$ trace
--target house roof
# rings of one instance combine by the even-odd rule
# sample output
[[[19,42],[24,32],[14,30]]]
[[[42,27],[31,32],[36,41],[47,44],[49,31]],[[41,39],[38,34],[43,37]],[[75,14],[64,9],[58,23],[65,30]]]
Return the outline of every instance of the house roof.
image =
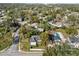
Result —
[[[60,33],[59,35],[56,31],[53,35],[54,35],[54,40],[61,40],[60,35]]]
[[[62,33],[60,32],[53,32],[52,34],[51,32],[52,38],[52,39],[57,40],[61,40],[65,39]]]
[[[72,43],[79,43],[79,37],[72,36],[74,37],[70,37],[71,44]]]
[[[45,30],[42,28],[37,28],[38,31],[43,32]]]
[[[31,42],[35,42],[40,40],[40,37],[38,35],[35,35],[31,36],[30,40]]]

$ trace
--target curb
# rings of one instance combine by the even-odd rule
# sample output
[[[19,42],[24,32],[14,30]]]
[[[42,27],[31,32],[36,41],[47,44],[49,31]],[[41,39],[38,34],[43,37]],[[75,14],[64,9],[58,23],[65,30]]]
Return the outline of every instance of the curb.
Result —
[[[43,53],[43,51],[41,52],[33,52],[29,51],[29,52],[28,51],[26,52],[21,50],[17,50],[22,53],[24,53]]]
[[[7,50],[9,47],[8,47],[6,48],[5,48],[2,50],[0,52],[1,53]]]
[[[19,46],[18,51],[18,52],[23,53],[43,53],[43,51],[41,52],[42,51],[38,52],[26,51],[21,50]],[[38,50],[40,50],[39,48]],[[32,50],[32,49],[31,48],[31,50]]]

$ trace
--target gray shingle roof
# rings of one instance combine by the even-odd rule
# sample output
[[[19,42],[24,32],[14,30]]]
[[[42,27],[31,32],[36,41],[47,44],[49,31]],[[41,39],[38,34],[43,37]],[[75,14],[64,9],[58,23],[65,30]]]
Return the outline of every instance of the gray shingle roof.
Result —
[[[33,35],[32,37],[31,35],[30,42],[35,42],[40,40],[40,37],[37,35]]]

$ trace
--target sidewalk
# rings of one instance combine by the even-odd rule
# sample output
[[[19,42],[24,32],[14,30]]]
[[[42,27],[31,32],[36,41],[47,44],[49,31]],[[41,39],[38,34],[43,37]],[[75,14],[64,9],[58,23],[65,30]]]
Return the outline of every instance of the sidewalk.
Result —
[[[26,51],[19,50],[19,52],[24,53],[38,53],[42,54],[44,50],[45,49],[29,49],[31,50],[26,52]]]
[[[11,47],[8,47],[0,51],[0,53],[1,53],[5,51],[9,48]]]

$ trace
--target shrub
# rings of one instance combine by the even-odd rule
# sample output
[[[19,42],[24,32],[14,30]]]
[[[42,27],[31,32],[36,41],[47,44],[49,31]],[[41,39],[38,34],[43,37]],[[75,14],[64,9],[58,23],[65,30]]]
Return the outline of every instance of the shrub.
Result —
[[[46,32],[44,32],[40,34],[41,41],[41,45],[42,47],[46,47],[48,42],[48,33]]]
[[[12,44],[12,39],[11,32],[7,32],[9,33],[5,33],[5,35],[1,37],[0,38],[0,50],[4,49],[8,47]]]
[[[25,51],[29,51],[30,50],[29,39],[30,38],[26,38],[26,39],[21,40],[21,45],[20,43],[21,49],[21,50]]]
[[[55,47],[51,48],[46,48],[46,49],[43,54],[43,56],[78,56],[79,54],[79,49],[75,48],[71,48],[69,45],[65,44],[63,45],[56,45]]]

